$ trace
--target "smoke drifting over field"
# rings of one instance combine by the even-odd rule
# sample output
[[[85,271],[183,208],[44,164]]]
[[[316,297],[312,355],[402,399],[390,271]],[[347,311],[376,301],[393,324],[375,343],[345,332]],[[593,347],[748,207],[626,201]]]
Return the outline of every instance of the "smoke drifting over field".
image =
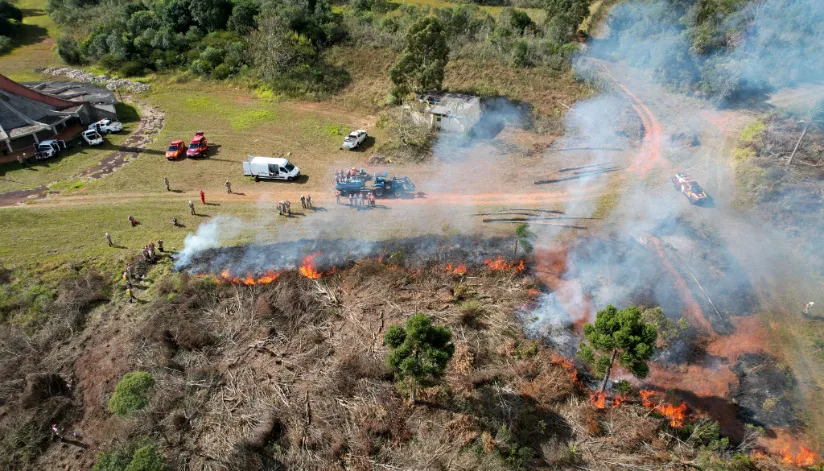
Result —
[[[666,0],[655,2],[624,2],[613,8],[606,22],[610,32],[607,38],[594,40],[589,49],[590,56],[625,62],[644,69],[650,69],[658,79],[683,91],[696,90],[716,99],[723,100],[764,92],[780,87],[820,81],[824,70],[823,54],[824,38],[819,26],[824,23],[824,4],[817,0],[772,0],[739,2],[740,11],[728,11],[723,7],[711,7],[698,2],[694,4]]]

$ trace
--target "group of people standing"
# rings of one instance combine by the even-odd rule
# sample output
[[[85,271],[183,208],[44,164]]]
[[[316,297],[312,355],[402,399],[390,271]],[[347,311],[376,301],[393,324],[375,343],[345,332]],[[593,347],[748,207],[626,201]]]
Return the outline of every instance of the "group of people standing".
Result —
[[[376,204],[376,201],[374,193],[370,191],[366,192],[356,193],[349,193],[348,197],[349,201],[348,206],[353,207],[367,207],[374,208]],[[336,191],[336,203],[341,205],[341,197],[342,195],[340,191]]]

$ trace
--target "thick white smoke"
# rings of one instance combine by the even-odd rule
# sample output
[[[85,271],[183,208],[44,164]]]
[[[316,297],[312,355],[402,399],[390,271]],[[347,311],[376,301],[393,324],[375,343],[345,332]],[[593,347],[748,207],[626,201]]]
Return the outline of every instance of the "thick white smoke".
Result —
[[[237,236],[240,232],[241,221],[235,218],[219,215],[207,222],[200,225],[195,233],[191,233],[186,236],[184,242],[184,248],[177,254],[175,267],[179,269],[188,265],[194,255],[201,251],[213,248],[219,247],[232,238]]]

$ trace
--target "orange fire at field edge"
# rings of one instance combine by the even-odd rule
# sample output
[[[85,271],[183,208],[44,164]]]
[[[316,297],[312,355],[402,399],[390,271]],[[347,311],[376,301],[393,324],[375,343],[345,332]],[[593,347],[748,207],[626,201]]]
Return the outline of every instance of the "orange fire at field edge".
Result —
[[[272,270],[267,271],[262,275],[255,277],[249,273],[244,277],[236,277],[232,276],[230,270],[227,268],[220,273],[216,278],[218,284],[234,284],[250,286],[262,284],[268,284],[273,282],[278,278],[279,273]]]
[[[801,467],[813,466],[821,459],[816,453],[808,449],[802,445],[798,445],[798,451],[794,453],[790,447],[788,446],[783,449],[781,453],[782,457],[782,461],[786,464],[792,464]]]
[[[302,264],[299,270],[300,274],[305,277],[311,279],[318,279],[321,277],[321,273],[317,270],[316,265],[314,260],[321,253],[317,252],[303,257]]]
[[[446,272],[450,272],[457,275],[462,275],[466,273],[467,271],[467,266],[464,264],[452,265],[454,264],[450,263],[444,268]]]
[[[657,403],[650,399],[656,394],[656,391],[650,390],[641,390],[639,393],[641,397],[643,406],[652,409],[668,418],[671,426],[674,427],[683,427],[686,416],[687,406],[684,402],[678,406],[661,401],[657,402]]]
[[[500,271],[514,269],[515,271],[522,272],[525,268],[525,260],[520,260],[518,264],[510,263],[503,258],[504,257],[499,255],[496,260],[484,260],[484,264],[491,270],[496,271]]]

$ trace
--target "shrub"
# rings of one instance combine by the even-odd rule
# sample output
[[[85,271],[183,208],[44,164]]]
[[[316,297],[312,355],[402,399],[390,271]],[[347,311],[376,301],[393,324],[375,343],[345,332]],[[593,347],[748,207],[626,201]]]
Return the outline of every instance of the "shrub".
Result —
[[[57,40],[57,50],[58,54],[63,61],[70,65],[77,65],[82,63],[82,53],[75,39],[67,35],[62,35]]]
[[[154,380],[151,374],[147,372],[137,371],[135,372],[127,373],[118,384],[113,395],[110,400],[108,405],[111,412],[119,416],[125,416],[144,407],[148,404],[149,396],[150,392],[154,385]]]
[[[10,51],[13,47],[13,42],[10,37],[4,36],[0,36],[0,54],[3,54]]]
[[[147,445],[136,450],[129,465],[125,469],[125,471],[164,471],[169,469],[165,466],[163,456],[158,453],[153,446]]]
[[[127,454],[116,451],[109,452],[105,451],[98,453],[97,460],[92,469],[92,471],[123,471],[128,467],[131,461],[131,456]]]
[[[137,61],[128,61],[121,64],[118,70],[121,74],[128,77],[144,75],[145,71],[145,67],[141,62]]]

